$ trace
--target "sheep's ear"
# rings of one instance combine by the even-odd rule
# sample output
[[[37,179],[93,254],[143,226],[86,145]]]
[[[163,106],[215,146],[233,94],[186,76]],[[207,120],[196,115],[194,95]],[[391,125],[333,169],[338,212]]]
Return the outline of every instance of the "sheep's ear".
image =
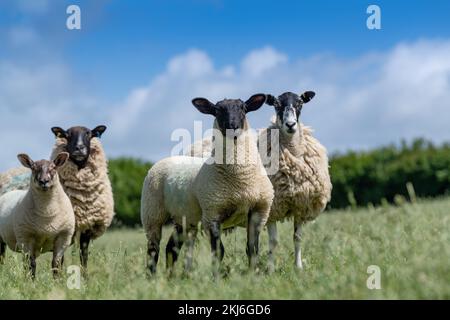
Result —
[[[34,163],[31,159],[27,154],[19,154],[17,157],[21,164],[25,167],[31,169],[34,167]]]
[[[58,155],[53,161],[54,164],[57,168],[63,166],[65,164],[69,157],[69,153],[65,152],[63,152],[59,154]]]
[[[269,94],[265,96],[267,97],[266,102],[267,104],[272,106],[276,106],[280,103],[278,103],[278,99],[272,95]]]
[[[215,105],[205,98],[196,98],[192,100],[192,103],[201,113],[208,114],[216,116],[216,109]]]
[[[50,129],[52,130],[51,131],[55,134],[55,137],[60,138],[67,138],[67,132],[63,129],[59,127],[54,127]]]
[[[307,103],[313,99],[315,95],[315,92],[311,91],[308,91],[304,92],[301,96],[301,100],[302,98],[303,103]]]
[[[258,110],[266,101],[266,97],[267,98],[265,94],[256,94],[251,97],[245,102],[246,106],[246,113]]]
[[[106,131],[107,127],[103,125],[99,125],[101,126],[98,126],[91,131],[92,133],[92,137],[101,138],[101,137],[105,131]]]

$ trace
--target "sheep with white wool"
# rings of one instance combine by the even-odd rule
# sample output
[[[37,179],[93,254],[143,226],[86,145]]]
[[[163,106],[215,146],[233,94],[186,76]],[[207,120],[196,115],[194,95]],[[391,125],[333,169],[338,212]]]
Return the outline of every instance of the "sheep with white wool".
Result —
[[[186,270],[190,269],[192,265],[193,248],[198,229],[198,225],[201,220],[201,209],[193,192],[193,184],[198,173],[205,161],[204,159],[191,157],[176,156],[163,159],[155,164],[149,171],[143,185],[141,203],[141,220],[148,239],[149,257],[148,266],[153,274],[156,270],[156,266],[159,256],[159,245],[161,238],[162,227],[169,221],[174,225],[175,229],[166,247],[166,266],[169,270],[177,260],[183,243],[187,241]]]
[[[98,126],[91,130],[85,127],[78,126],[64,130],[56,126],[51,130],[56,135],[56,140],[51,157],[53,160],[60,152],[68,152],[70,156],[69,161],[62,167],[58,169],[61,182],[72,203],[76,218],[76,236],[80,246],[80,258],[82,266],[86,269],[88,258],[88,248],[91,241],[101,236],[110,225],[114,216],[114,203],[111,185],[108,175],[108,163],[101,143],[99,139],[106,130],[106,126]],[[11,170],[0,175],[0,195],[5,191],[26,189],[29,185],[28,173],[19,168]]]
[[[194,99],[193,104],[200,112],[215,116],[214,129],[214,147],[217,152],[202,165],[200,158],[187,173],[181,167],[192,160],[186,157],[169,158],[152,168],[144,184],[141,215],[148,240],[149,269],[155,273],[158,259],[162,225],[170,218],[169,206],[178,206],[173,210],[179,212],[179,217],[185,217],[184,225],[189,225],[189,243],[191,247],[195,239],[194,227],[201,220],[204,229],[209,232],[214,265],[221,261],[224,255],[224,248],[220,238],[221,230],[245,225],[248,231],[247,252],[250,266],[254,266],[259,249],[259,235],[268,218],[273,196],[273,189],[260,160],[255,139],[249,131],[246,113],[259,109],[264,103],[266,96],[258,93],[246,101],[227,99],[214,104],[203,98]],[[180,250],[182,245],[183,222],[178,219],[178,224],[169,244],[173,249],[168,250],[175,252]],[[178,200],[177,204],[172,203],[175,196]],[[190,247],[188,257],[193,253]],[[170,193],[176,193],[166,197]]]
[[[17,167],[19,168],[14,168],[7,171],[3,173],[0,173],[0,196],[8,192],[16,190],[27,190],[29,187],[29,181],[30,173],[29,169],[22,167]]]
[[[311,90],[299,95],[288,91],[277,98],[268,94],[266,103],[275,107],[276,115],[271,125],[260,132],[258,139],[259,151],[263,159],[276,160],[275,166],[279,169],[272,173],[274,163],[270,161],[264,164],[274,188],[275,195],[267,225],[269,236],[269,268],[274,269],[274,254],[278,243],[276,222],[290,218],[294,219],[294,231],[295,263],[298,268],[302,268],[301,247],[301,228],[307,222],[315,219],[325,208],[331,197],[332,185],[330,180],[328,158],[326,150],[312,134],[312,129],[303,125],[299,120],[300,115],[303,104],[308,102],[316,95]],[[193,144],[186,153],[191,156],[204,157],[214,152],[211,138],[206,138]],[[272,154],[271,148],[274,144],[271,138],[278,139],[275,144],[278,148],[278,154]],[[273,130],[277,130],[278,134],[272,135]]]
[[[42,160],[34,162],[26,155],[22,154],[18,156],[21,163],[32,171],[28,191],[17,190],[6,193],[0,197],[0,260],[3,261],[7,245],[13,251],[25,253],[28,257],[31,274],[34,279],[36,272],[36,258],[42,253],[53,251],[52,267],[55,277],[62,266],[65,250],[70,246],[75,229],[75,218],[71,202],[65,193],[59,180],[57,171],[68,159],[69,153],[62,153],[57,155],[53,161]]]

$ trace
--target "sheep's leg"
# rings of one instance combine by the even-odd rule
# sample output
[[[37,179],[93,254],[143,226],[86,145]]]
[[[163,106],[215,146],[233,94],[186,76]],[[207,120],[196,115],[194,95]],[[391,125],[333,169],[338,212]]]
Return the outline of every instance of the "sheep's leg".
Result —
[[[24,260],[24,264],[25,270],[27,269],[31,276],[32,280],[35,280],[36,272],[36,254],[35,249],[36,245],[33,238],[31,241],[27,242],[23,241],[22,239],[18,239],[17,249],[18,249],[22,252]]]
[[[88,250],[91,239],[91,235],[89,231],[85,232],[80,233],[80,257],[81,265],[84,271],[87,271],[88,257],[89,253]]]
[[[193,254],[197,233],[197,225],[196,227],[191,229],[188,231],[186,243],[187,247],[186,257],[185,268],[186,272],[190,272],[192,270],[193,260]]]
[[[0,264],[3,264],[4,262],[6,251],[6,243],[0,240]]]
[[[58,238],[57,238],[54,244],[53,250],[52,269],[54,278],[57,278],[59,274],[62,270],[64,259],[64,253],[71,241],[67,239],[67,236],[62,236]]]
[[[32,280],[35,280],[36,274],[36,257],[34,253],[35,252],[33,252],[28,255],[29,267],[29,268],[31,275]]]
[[[224,255],[224,247],[221,241],[220,223],[217,221],[213,221],[210,225],[210,239],[212,255],[212,260],[213,270],[214,276],[217,276],[219,267]]]
[[[273,222],[268,224],[267,229],[268,227],[269,243],[269,269],[272,273],[275,269],[275,252],[278,245],[278,241],[277,228],[276,222]]]
[[[160,243],[162,230],[162,226],[157,226],[152,228],[147,234],[148,240],[147,262],[147,266],[151,274],[155,274],[157,269],[157,264],[159,259]]]
[[[295,264],[297,268],[302,269],[303,267],[302,263],[301,246],[301,240],[302,234],[301,230],[302,224],[296,220],[294,226],[294,237],[295,257]]]
[[[62,264],[63,256],[60,254],[54,252],[52,262],[52,269],[54,278],[57,278],[62,270]]]
[[[168,270],[172,271],[174,264],[177,262],[178,258],[180,252],[184,242],[183,235],[183,229],[181,226],[177,225],[176,224],[175,229],[170,238],[166,247],[166,265]]]
[[[257,257],[259,253],[259,238],[262,227],[262,220],[259,214],[255,212],[250,212],[248,216],[247,235],[247,255],[249,260],[249,264],[250,268],[256,267],[257,261]]]

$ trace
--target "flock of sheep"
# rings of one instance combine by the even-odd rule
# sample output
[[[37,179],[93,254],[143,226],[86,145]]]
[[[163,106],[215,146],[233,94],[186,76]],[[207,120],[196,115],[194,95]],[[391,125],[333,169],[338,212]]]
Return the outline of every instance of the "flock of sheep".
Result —
[[[269,236],[269,270],[275,269],[275,253],[278,242],[276,222],[291,218],[294,222],[295,265],[302,269],[301,248],[300,244],[303,224],[316,218],[330,200],[332,187],[329,174],[326,149],[312,136],[312,130],[302,125],[299,119],[303,105],[314,97],[314,92],[308,91],[300,95],[288,92],[277,97],[263,94],[252,95],[247,101],[228,99],[213,103],[204,98],[196,98],[191,102],[202,113],[215,117],[213,137],[195,143],[185,155],[166,158],[156,163],[150,170],[143,185],[141,205],[141,219],[148,240],[147,263],[150,273],[155,273],[159,256],[162,227],[169,223],[173,224],[174,230],[166,247],[166,266],[171,271],[185,242],[187,247],[185,269],[192,270],[194,247],[200,223],[210,238],[214,274],[225,254],[220,233],[239,227],[247,228],[247,254],[251,269],[257,265],[260,232],[267,225]],[[56,140],[50,160],[33,161],[28,155],[21,154],[17,157],[24,168],[15,168],[0,175],[0,264],[4,259],[7,247],[27,257],[32,278],[36,275],[36,258],[42,253],[53,252],[52,269],[56,277],[63,266],[65,250],[75,242],[79,243],[81,267],[87,271],[89,243],[101,236],[111,224],[114,214],[113,193],[108,175],[107,162],[100,140],[107,127],[99,126],[91,130],[84,127],[73,127],[67,130],[57,127],[52,128]],[[252,133],[245,114],[258,110],[265,103],[274,107],[276,114],[270,126],[259,133],[256,138]],[[277,166],[275,173],[268,169],[274,160]],[[271,159],[267,163],[260,159]],[[275,147],[270,143],[275,139]]]

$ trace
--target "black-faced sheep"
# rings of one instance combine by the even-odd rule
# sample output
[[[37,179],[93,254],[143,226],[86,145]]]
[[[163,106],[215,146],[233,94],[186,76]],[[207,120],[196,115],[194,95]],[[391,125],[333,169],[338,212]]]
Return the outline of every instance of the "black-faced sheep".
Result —
[[[214,147],[219,151],[203,164],[204,160],[186,157],[174,157],[162,160],[149,171],[143,190],[141,215],[148,240],[148,265],[151,272],[155,272],[158,259],[162,225],[169,219],[174,219],[176,226],[175,231],[170,240],[166,251],[172,261],[176,260],[177,254],[183,244],[183,216],[185,228],[187,226],[189,245],[188,259],[192,254],[192,248],[195,238],[197,225],[201,220],[204,228],[210,235],[213,264],[217,267],[217,262],[223,260],[224,248],[220,238],[221,230],[246,225],[248,232],[247,252],[250,266],[255,266],[260,230],[266,223],[273,197],[273,188],[260,161],[255,139],[249,131],[246,113],[259,109],[264,103],[266,96],[261,94],[252,96],[246,103],[240,100],[224,100],[214,104],[203,98],[194,99],[193,104],[200,112],[215,116],[214,129]],[[188,266],[192,263],[188,260]]]
[[[326,149],[312,135],[312,129],[302,125],[299,119],[303,104],[307,103],[315,96],[314,92],[308,91],[300,95],[289,92],[283,94],[277,98],[267,94],[267,103],[275,107],[276,115],[271,126],[261,131],[258,138],[259,150],[262,159],[270,161],[264,163],[275,191],[275,195],[267,225],[269,236],[269,268],[274,269],[274,252],[278,244],[276,222],[289,218],[293,218],[294,224],[295,263],[297,267],[302,268],[301,248],[301,226],[308,221],[313,220],[324,210],[331,197],[332,186],[329,174],[328,159]],[[211,137],[195,142],[189,149],[186,155],[201,157],[205,157],[214,153],[214,149]],[[273,154],[271,147],[275,144],[272,139],[276,139],[277,154]]]
[[[74,209],[76,221],[76,234],[79,235],[81,265],[86,270],[88,259],[88,248],[91,241],[101,236],[111,224],[114,214],[114,203],[112,189],[108,174],[108,163],[103,148],[99,139],[106,130],[106,126],[98,126],[91,130],[85,127],[73,127],[67,130],[57,127],[51,128],[56,137],[56,141],[51,158],[53,159],[61,152],[69,152],[70,160],[58,170],[59,176],[64,189],[71,201]]]

